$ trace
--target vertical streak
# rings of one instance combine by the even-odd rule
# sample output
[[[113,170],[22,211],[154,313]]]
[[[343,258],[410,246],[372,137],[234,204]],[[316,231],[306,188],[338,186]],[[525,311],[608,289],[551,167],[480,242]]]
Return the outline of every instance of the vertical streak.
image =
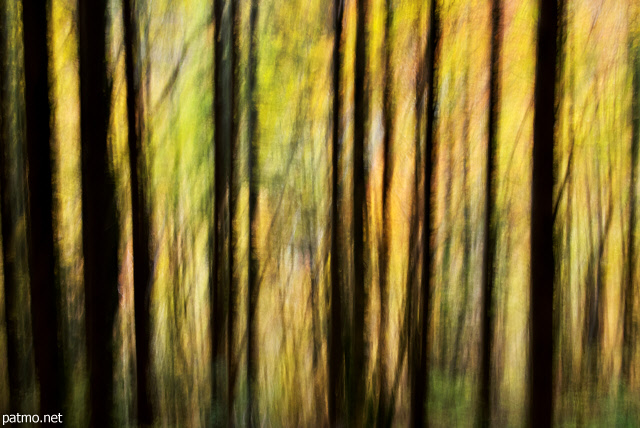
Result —
[[[495,259],[497,242],[497,228],[492,219],[495,210],[497,190],[496,185],[496,167],[500,103],[500,56],[502,31],[501,26],[501,0],[492,0],[490,84],[486,175],[484,240],[483,269],[483,290],[481,354],[481,360],[479,402],[479,426],[484,427],[490,426],[492,405],[491,394],[491,359],[494,337],[494,328],[495,316],[493,304],[495,277]]]
[[[53,220],[53,197],[51,143],[51,114],[49,82],[49,56],[47,40],[49,24],[47,1],[23,0],[23,27],[26,117],[26,128],[28,204],[27,227],[30,283],[31,287],[31,307],[36,372],[40,389],[40,409],[42,413],[55,413],[61,411],[64,399],[62,354],[58,346],[59,322],[58,306],[59,286],[55,272],[55,256]]]
[[[115,194],[115,183],[112,170],[108,145],[108,126],[111,107],[110,100],[112,83],[107,73],[106,62],[106,23],[107,5],[106,0],[78,0],[80,95],[81,168],[82,174],[82,212],[86,332],[89,373],[89,390],[91,409],[90,426],[98,428],[112,426],[114,421],[113,373],[114,366],[113,345],[113,329],[118,300],[118,263],[119,227]]]
[[[141,138],[144,113],[141,105],[139,48],[138,15],[135,1],[123,0],[123,14],[125,53],[125,65],[127,92],[126,96],[128,133],[129,161],[131,184],[131,205],[132,223],[134,290],[136,353],[136,375],[138,422],[144,426],[151,425],[153,421],[151,395],[149,389],[150,365],[150,298],[151,290],[149,240],[149,211],[147,207],[145,187],[145,161]]]
[[[250,43],[250,49],[248,59],[248,76],[247,87],[249,103],[249,112],[248,125],[250,146],[248,163],[249,185],[249,261],[248,290],[249,298],[247,323],[248,333],[247,356],[248,410],[249,426],[259,426],[259,409],[257,393],[258,381],[258,348],[257,331],[258,325],[256,320],[259,288],[258,279],[257,228],[256,208],[258,192],[256,176],[258,149],[257,133],[258,123],[258,115],[256,93],[256,81],[258,60],[257,53],[258,45],[257,34],[258,12],[258,0],[251,0],[250,9],[250,27],[249,31]]]
[[[341,54],[340,50],[342,34],[343,8],[343,0],[334,0],[334,35],[333,58],[333,105],[332,144],[332,188],[331,265],[331,309],[329,356],[329,421],[332,426],[336,426],[341,423],[343,416],[344,383],[343,374],[344,354],[342,336],[343,323],[342,318],[342,261],[340,256],[341,246],[339,240],[339,228],[340,224],[339,209],[339,186],[340,126],[340,121],[342,113],[340,80],[341,74]]]
[[[633,304],[635,297],[636,244],[635,239],[637,200],[637,170],[640,134],[640,60],[638,38],[634,30],[629,30],[634,32],[634,36],[629,43],[630,49],[629,57],[631,62],[632,72],[632,118],[631,165],[631,175],[629,193],[629,216],[626,287],[624,301],[623,350],[622,361],[623,380],[630,385],[632,375],[633,345],[635,336],[633,316]]]
[[[429,16],[429,23],[425,53],[426,62],[424,71],[426,80],[426,112],[424,184],[424,203],[422,236],[423,248],[423,267],[420,290],[420,307],[418,316],[420,325],[417,337],[418,342],[416,352],[418,352],[420,361],[417,373],[413,376],[414,380],[411,393],[411,426],[417,427],[428,426],[429,421],[427,401],[428,395],[428,376],[429,344],[428,340],[430,320],[431,292],[431,244],[432,228],[431,219],[432,203],[431,199],[434,147],[434,142],[436,129],[435,124],[437,100],[436,91],[437,86],[436,73],[436,53],[439,36],[439,13],[437,0],[431,0]]]
[[[211,239],[209,287],[212,313],[210,318],[211,324],[211,339],[212,353],[211,368],[212,406],[214,425],[222,427],[223,413],[228,408],[222,404],[224,397],[224,383],[222,367],[225,356],[224,332],[225,314],[224,248],[225,212],[227,206],[228,188],[228,175],[227,154],[231,150],[229,122],[227,114],[229,109],[227,105],[228,95],[225,79],[224,55],[227,42],[223,29],[223,14],[225,1],[221,0],[214,0],[213,8],[214,44],[213,73],[214,103],[214,203]]]
[[[228,426],[233,426],[233,409],[237,362],[234,359],[235,326],[237,315],[237,284],[235,280],[235,260],[234,245],[237,241],[237,230],[234,226],[234,221],[237,204],[237,193],[235,187],[235,160],[238,144],[237,140],[239,131],[238,89],[239,51],[240,47],[239,34],[239,17],[238,6],[235,0],[230,0],[229,5],[229,12],[231,23],[230,38],[231,36],[230,57],[231,70],[230,75],[230,81],[231,133],[228,170],[229,214],[229,237],[228,241],[229,273],[228,315],[227,334],[227,374],[228,378],[227,391],[227,410]]]
[[[16,12],[6,0],[0,0],[0,181],[0,214],[2,233],[2,255],[5,316],[7,341],[6,345],[9,394],[9,412],[18,414],[24,407],[22,394],[29,385],[30,376],[29,359],[25,357],[25,350],[28,345],[24,343],[22,329],[24,308],[21,276],[21,259],[23,246],[18,227],[23,211],[23,187],[22,178],[24,173],[22,156],[16,148],[21,139],[17,137],[13,127],[15,123],[9,119],[15,115],[15,109],[12,105],[12,97],[16,92],[13,79],[15,71],[12,58],[15,54],[9,43],[13,36],[11,20]]]
[[[393,174],[392,153],[392,147],[394,111],[394,107],[392,87],[393,83],[393,74],[391,52],[391,33],[393,18],[393,0],[386,0],[386,13],[384,31],[384,77],[383,116],[384,126],[383,149],[384,164],[383,169],[382,208],[382,233],[381,258],[379,262],[380,312],[380,320],[378,344],[378,369],[379,383],[378,426],[386,426],[387,420],[389,395],[387,375],[388,371],[388,355],[386,335],[388,326],[389,310],[389,280],[388,276],[390,265],[390,232],[391,227],[389,201],[391,182]]]
[[[553,243],[553,227],[552,204],[554,180],[555,105],[558,21],[558,10],[559,0],[540,0],[537,37],[537,59],[535,75],[535,105],[533,139],[532,187],[531,192],[531,227],[530,238],[531,250],[530,273],[530,350],[531,354],[529,396],[529,423],[531,427],[550,427],[553,419],[552,377],[553,338],[552,323],[555,265]]]
[[[366,175],[364,147],[368,116],[368,97],[365,78],[367,62],[366,24],[368,5],[368,0],[358,0],[357,8],[354,97],[354,131],[353,154],[353,242],[354,273],[353,298],[353,338],[352,378],[350,382],[352,403],[350,407],[352,426],[357,427],[361,426],[363,422],[366,368],[366,352],[365,325],[367,298],[365,283],[364,247],[366,214]]]

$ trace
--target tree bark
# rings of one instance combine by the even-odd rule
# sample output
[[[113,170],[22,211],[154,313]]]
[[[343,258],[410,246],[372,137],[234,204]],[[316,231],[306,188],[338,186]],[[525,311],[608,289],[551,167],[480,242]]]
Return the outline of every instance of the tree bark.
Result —
[[[250,43],[250,48],[247,67],[248,71],[247,90],[249,102],[249,114],[248,123],[250,148],[249,149],[248,169],[249,175],[249,261],[248,290],[249,298],[247,322],[248,333],[247,356],[247,415],[250,427],[259,425],[259,408],[257,391],[258,387],[258,364],[259,346],[257,332],[258,325],[256,317],[257,313],[259,290],[259,263],[257,249],[257,228],[258,224],[256,207],[257,203],[258,191],[256,176],[257,169],[258,147],[257,135],[258,125],[258,115],[256,95],[256,83],[258,60],[258,43],[257,36],[258,14],[258,0],[251,0],[250,9],[250,27],[249,31]]]
[[[632,71],[632,118],[631,165],[631,175],[629,191],[629,211],[628,244],[626,267],[627,272],[626,277],[624,304],[622,371],[623,380],[629,385],[631,384],[633,354],[635,338],[634,319],[634,306],[636,282],[636,252],[635,233],[637,221],[637,171],[640,134],[640,59],[638,37],[634,36],[629,43],[630,49],[629,55]]]
[[[107,0],[78,0],[80,92],[80,114],[83,240],[86,332],[87,338],[87,360],[89,368],[89,390],[91,410],[90,425],[94,427],[107,427],[114,425],[113,369],[113,329],[118,300],[118,262],[119,228],[115,184],[111,167],[108,145],[108,129],[110,110],[111,82],[107,75],[106,62],[106,22]]]
[[[140,426],[149,426],[153,424],[152,400],[149,382],[151,373],[150,300],[152,281],[149,249],[150,245],[150,225],[145,182],[147,178],[145,156],[142,144],[142,138],[144,114],[141,97],[141,70],[138,13],[135,0],[123,0],[123,15],[127,95],[126,99],[127,109],[129,160],[131,187],[131,207],[132,222],[134,293],[136,349],[137,418]]]
[[[227,410],[228,426],[233,426],[233,409],[237,367],[237,362],[234,358],[234,349],[237,312],[237,283],[235,279],[235,257],[234,246],[237,241],[237,230],[234,226],[234,217],[237,210],[237,193],[235,187],[235,160],[236,160],[240,118],[238,107],[239,80],[237,75],[239,70],[240,50],[240,15],[238,5],[232,0],[229,4],[229,12],[231,23],[230,61],[231,66],[230,75],[230,99],[229,103],[231,108],[231,137],[230,142],[228,172],[229,211],[228,216],[229,237],[227,250],[229,261],[228,269],[229,287],[227,306],[228,314],[227,333]]]
[[[366,310],[368,299],[365,283],[365,266],[364,257],[366,213],[366,189],[367,177],[364,147],[367,127],[369,103],[365,77],[368,59],[367,58],[366,25],[368,10],[368,0],[358,0],[357,7],[354,97],[354,131],[353,154],[353,248],[354,270],[353,299],[352,352],[350,388],[350,414],[351,426],[360,427],[364,420],[364,412],[366,377],[366,366],[367,344],[365,334]]]
[[[51,108],[49,100],[49,55],[47,42],[48,26],[47,1],[23,0],[23,29],[25,84],[26,127],[28,205],[27,226],[30,283],[31,287],[31,308],[36,371],[40,388],[40,411],[44,414],[58,413],[63,409],[65,393],[63,369],[63,357],[58,342],[60,338],[58,305],[59,285],[56,277],[53,220],[53,197],[51,143]]]
[[[411,380],[411,426],[417,427],[428,426],[429,419],[427,403],[429,378],[428,374],[429,356],[429,333],[431,298],[431,238],[432,234],[431,215],[432,207],[431,194],[435,132],[435,114],[437,102],[436,91],[437,86],[436,75],[436,53],[439,37],[439,13],[437,0],[431,0],[429,15],[429,25],[425,50],[425,60],[424,71],[426,82],[425,88],[427,92],[425,101],[426,108],[424,186],[424,202],[422,235],[423,253],[422,273],[420,288],[420,303],[418,313],[419,326],[414,339],[417,364],[417,369]]]
[[[553,301],[555,265],[553,243],[553,217],[552,212],[554,177],[554,143],[556,100],[555,101],[557,52],[558,10],[559,0],[541,0],[538,22],[537,43],[537,59],[535,75],[535,105],[533,139],[533,161],[531,197],[531,221],[530,242],[531,246],[530,277],[530,353],[531,357],[529,383],[529,423],[531,427],[550,427],[553,419],[552,363],[553,357]]]
[[[226,351],[225,324],[228,312],[228,285],[227,280],[230,276],[225,265],[225,241],[228,237],[229,190],[230,186],[229,167],[232,144],[233,113],[230,94],[233,90],[229,84],[229,66],[224,57],[229,41],[233,41],[228,35],[223,24],[225,0],[214,0],[214,64],[213,75],[215,92],[214,97],[214,168],[215,172],[214,207],[211,242],[209,286],[210,290],[212,314],[211,313],[212,375],[212,407],[215,426],[222,426],[228,417],[224,412],[229,410],[229,406],[222,402],[229,398],[225,390],[225,365]],[[228,5],[234,10],[233,0]],[[231,48],[229,55],[235,54]]]
[[[378,344],[378,354],[377,358],[379,397],[377,419],[377,426],[381,427],[385,426],[390,422],[387,417],[389,404],[388,363],[387,335],[389,312],[389,282],[391,231],[391,222],[389,216],[389,205],[391,182],[393,175],[392,147],[394,111],[393,93],[392,89],[393,83],[393,74],[391,54],[392,50],[391,43],[391,33],[393,18],[393,0],[386,0],[386,15],[383,40],[384,56],[384,93],[383,110],[382,114],[384,123],[383,152],[384,164],[382,173],[383,177],[382,200],[382,241],[379,265],[380,309],[380,318]]]
[[[0,214],[2,233],[2,256],[4,295],[4,305],[7,341],[6,346],[9,395],[9,412],[13,414],[23,412],[25,395],[31,381],[31,363],[27,350],[31,343],[26,343],[24,331],[27,318],[24,314],[26,295],[23,266],[26,252],[23,236],[20,232],[19,223],[24,211],[24,185],[22,178],[25,174],[24,163],[21,150],[22,140],[16,130],[17,109],[14,61],[15,53],[10,42],[14,36],[11,23],[16,11],[6,0],[0,0]]]
[[[500,56],[502,31],[501,26],[502,5],[500,0],[492,0],[491,39],[491,58],[488,130],[485,203],[484,243],[483,266],[483,301],[481,318],[482,322],[480,384],[479,399],[479,427],[489,427],[491,423],[491,378],[492,368],[491,359],[493,346],[495,314],[493,305],[495,276],[495,261],[497,242],[497,228],[492,219],[496,206],[496,196],[497,192],[495,180],[500,106]]]
[[[344,402],[344,353],[342,335],[343,326],[342,315],[342,264],[340,239],[339,184],[340,171],[339,167],[340,145],[340,122],[342,113],[341,92],[341,76],[342,66],[340,50],[343,26],[344,0],[334,0],[333,88],[332,159],[332,209],[331,244],[331,292],[329,354],[329,395],[328,399],[329,411],[329,421],[332,426],[338,426],[342,423],[344,416],[343,406]]]

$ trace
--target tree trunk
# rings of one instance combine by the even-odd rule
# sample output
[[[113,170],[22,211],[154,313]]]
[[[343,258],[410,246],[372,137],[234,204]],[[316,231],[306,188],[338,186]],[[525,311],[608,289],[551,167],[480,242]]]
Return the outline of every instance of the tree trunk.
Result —
[[[552,383],[553,339],[552,320],[555,265],[553,243],[553,217],[552,212],[554,177],[554,163],[553,159],[556,103],[555,97],[556,85],[558,2],[563,0],[541,0],[538,22],[537,47],[537,59],[535,75],[535,101],[531,201],[531,226],[530,241],[531,245],[530,278],[530,356],[529,423],[531,427],[550,427],[552,423],[553,399]]]
[[[392,147],[394,111],[393,93],[392,89],[393,83],[393,73],[391,53],[391,33],[393,18],[393,0],[386,0],[386,14],[383,43],[384,55],[384,97],[382,114],[384,123],[383,152],[384,162],[382,173],[383,177],[382,200],[382,241],[379,265],[380,309],[380,318],[378,344],[378,354],[377,358],[379,397],[377,419],[377,426],[382,427],[386,426],[388,422],[387,415],[389,411],[388,360],[387,335],[389,312],[389,280],[391,231],[390,211],[389,206],[391,183],[393,174]]]
[[[354,273],[353,300],[352,351],[350,389],[350,413],[351,426],[358,428],[363,424],[365,399],[367,346],[365,325],[366,317],[366,310],[368,298],[365,283],[364,241],[365,237],[366,209],[366,175],[364,146],[366,135],[369,105],[365,79],[367,60],[366,27],[368,4],[368,0],[359,0],[356,6],[357,10],[354,97],[354,131],[353,154],[353,242]]]
[[[340,426],[344,417],[344,400],[344,353],[342,335],[343,326],[342,315],[342,264],[340,239],[339,184],[340,172],[339,168],[340,144],[340,122],[342,113],[341,92],[341,74],[342,68],[340,47],[342,37],[344,4],[344,0],[334,0],[334,34],[333,57],[333,86],[332,161],[332,203],[331,250],[331,293],[329,353],[329,395],[328,399],[329,411],[329,421],[331,426]]]
[[[141,71],[138,14],[135,0],[123,0],[123,15],[127,96],[127,113],[129,160],[131,183],[131,202],[133,253],[133,259],[136,353],[137,416],[139,425],[150,426],[153,422],[152,400],[149,382],[151,370],[150,309],[151,281],[150,270],[150,233],[149,210],[146,198],[146,165],[142,142],[142,135],[144,114],[141,98]]]
[[[628,233],[627,270],[624,303],[622,374],[624,382],[630,385],[632,377],[632,366],[635,337],[634,322],[634,306],[636,282],[636,249],[635,240],[637,200],[637,172],[640,132],[640,59],[638,37],[634,36],[629,43],[630,49],[629,55],[632,71],[632,131],[631,154],[631,178],[629,190],[629,220]]]
[[[9,395],[9,412],[13,414],[24,412],[24,398],[31,381],[31,367],[27,352],[32,343],[26,343],[24,333],[26,317],[24,313],[26,301],[25,276],[22,268],[26,250],[19,223],[24,211],[24,184],[22,180],[25,173],[21,147],[22,139],[16,133],[17,111],[14,59],[15,51],[10,43],[14,34],[12,30],[12,21],[17,9],[4,0],[0,0],[0,215],[2,231],[2,256],[4,295],[4,304],[7,340],[6,346]]]
[[[482,348],[481,355],[479,403],[479,427],[489,427],[491,423],[491,379],[492,367],[491,360],[494,336],[495,311],[493,307],[495,274],[495,259],[497,242],[497,233],[496,226],[492,219],[496,206],[496,197],[497,191],[495,181],[497,153],[497,142],[500,107],[500,57],[502,30],[501,26],[501,0],[492,0],[491,58],[488,131],[485,203],[484,245],[483,264],[483,292],[481,344]]]
[[[431,217],[432,205],[431,196],[434,144],[436,130],[435,123],[435,112],[437,103],[436,94],[436,53],[439,36],[439,13],[437,0],[432,0],[429,13],[429,26],[425,51],[425,61],[423,73],[426,79],[426,111],[424,185],[424,202],[422,235],[423,253],[423,263],[420,290],[420,302],[418,314],[419,326],[414,339],[417,365],[417,369],[411,380],[411,426],[418,427],[427,426],[429,421],[427,403],[429,377],[428,376],[428,364],[430,348],[428,339],[429,329],[431,298],[431,237],[432,233]]]
[[[229,1],[229,14],[231,22],[230,39],[231,46],[229,51],[231,68],[229,75],[230,83],[230,93],[231,135],[229,153],[228,176],[229,208],[228,219],[229,235],[227,252],[229,260],[228,270],[229,286],[227,308],[228,312],[227,331],[227,415],[229,426],[233,426],[233,409],[237,367],[237,362],[234,358],[235,326],[237,315],[237,284],[235,280],[235,258],[234,245],[237,240],[237,230],[234,226],[234,216],[237,210],[237,193],[235,189],[235,159],[237,151],[237,142],[239,131],[240,115],[238,109],[239,80],[237,74],[239,69],[240,51],[240,23],[239,8],[235,1]]]
[[[87,343],[87,361],[89,368],[89,388],[91,412],[90,425],[94,427],[106,427],[114,425],[113,370],[113,329],[118,300],[118,262],[119,226],[115,193],[115,184],[110,163],[108,144],[108,128],[110,109],[111,83],[107,76],[106,61],[106,22],[107,0],[79,0],[78,7],[79,39],[80,106],[83,246],[84,258],[85,311]]]
[[[58,289],[59,285],[56,277],[54,245],[52,167],[50,136],[51,107],[49,100],[49,55],[47,42],[48,28],[47,3],[42,1],[23,0],[23,25],[26,120],[26,139],[28,172],[27,176],[28,196],[27,234],[28,238],[29,270],[31,289],[31,307],[36,373],[40,389],[40,411],[46,415],[62,411],[65,395],[62,354],[58,342],[59,336]]]
[[[233,117],[230,94],[233,90],[229,84],[229,66],[224,57],[230,39],[223,25],[223,17],[225,2],[221,0],[214,0],[214,64],[213,75],[215,92],[214,97],[214,166],[215,174],[214,207],[211,242],[209,282],[212,312],[211,316],[212,372],[212,411],[215,425],[222,426],[229,415],[224,414],[230,407],[224,404],[225,394],[225,359],[227,354],[225,347],[225,320],[227,313],[227,270],[225,264],[225,244],[228,228],[227,218],[229,195],[229,167],[232,142],[232,123]],[[235,9],[233,2],[229,2],[230,6]],[[234,54],[232,48],[230,54]]]
[[[257,54],[258,44],[257,35],[258,13],[258,0],[252,0],[250,7],[250,27],[249,31],[250,47],[247,67],[248,71],[247,89],[249,104],[249,116],[248,120],[249,138],[249,158],[248,162],[249,182],[249,261],[248,290],[249,298],[247,324],[248,332],[247,357],[247,380],[248,386],[247,407],[249,426],[259,426],[259,409],[257,392],[258,382],[258,340],[257,331],[258,325],[256,317],[257,313],[259,291],[258,272],[259,265],[257,249],[257,228],[258,224],[256,207],[258,194],[256,175],[257,169],[258,147],[257,135],[258,125],[258,115],[256,95],[256,82],[258,59]]]

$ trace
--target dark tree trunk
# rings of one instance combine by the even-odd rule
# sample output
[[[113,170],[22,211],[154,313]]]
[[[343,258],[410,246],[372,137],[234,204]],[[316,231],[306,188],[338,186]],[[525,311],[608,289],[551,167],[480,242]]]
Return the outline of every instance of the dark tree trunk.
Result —
[[[58,283],[56,277],[54,245],[52,167],[50,136],[51,107],[49,100],[49,57],[47,41],[48,29],[47,1],[23,0],[23,24],[25,83],[26,126],[28,204],[27,227],[32,320],[36,373],[40,389],[40,411],[46,415],[62,411],[65,396],[62,353],[59,345]]]
[[[366,27],[368,4],[368,0],[359,0],[356,6],[357,10],[355,65],[354,104],[353,180],[353,252],[354,266],[352,344],[352,351],[350,389],[350,414],[351,426],[358,427],[362,425],[364,416],[366,365],[366,348],[365,327],[366,309],[368,297],[365,285],[365,275],[364,248],[366,213],[366,175],[364,146],[366,134],[368,115],[368,97],[365,79],[367,60]]]
[[[6,0],[1,0],[0,5],[0,213],[2,236],[2,256],[4,295],[4,304],[7,340],[6,346],[9,395],[9,412],[13,414],[23,412],[25,394],[32,380],[30,375],[31,371],[30,360],[27,356],[27,348],[32,346],[24,341],[25,319],[24,312],[26,294],[24,286],[22,263],[25,254],[24,240],[19,228],[19,223],[24,211],[24,184],[22,180],[24,173],[24,164],[20,149],[22,140],[15,133],[16,102],[15,71],[12,61],[16,52],[12,50],[10,42],[12,38],[11,24],[15,11]]]
[[[125,65],[127,92],[127,112],[129,159],[131,186],[131,200],[132,222],[134,291],[137,381],[137,418],[140,426],[150,426],[153,422],[152,400],[149,382],[151,373],[150,312],[151,279],[150,274],[150,233],[149,210],[146,198],[146,170],[145,155],[142,144],[142,135],[144,115],[141,97],[141,73],[138,13],[135,0],[123,0],[123,12],[125,55]]]
[[[247,89],[249,104],[249,116],[248,120],[249,138],[249,158],[248,162],[249,182],[249,263],[248,290],[249,298],[247,324],[248,332],[247,355],[247,415],[250,427],[259,425],[257,388],[258,384],[258,350],[257,321],[256,317],[258,304],[259,288],[259,280],[258,275],[259,263],[257,249],[257,213],[256,209],[258,193],[256,174],[257,170],[258,146],[257,136],[258,124],[258,115],[256,95],[256,82],[258,59],[257,55],[258,45],[257,35],[258,15],[258,0],[252,0],[250,7],[250,27],[249,31],[250,43],[250,48],[247,67],[248,71]]]
[[[342,68],[340,47],[342,36],[344,4],[344,0],[334,0],[333,88],[332,135],[332,205],[331,250],[331,291],[329,357],[329,395],[328,399],[329,411],[329,421],[332,426],[337,426],[342,423],[344,416],[344,372],[343,368],[344,360],[344,354],[342,336],[343,325],[342,316],[342,264],[340,239],[339,184],[340,172],[339,167],[340,145],[340,124],[342,112],[341,93],[341,72]]]
[[[138,408],[138,422],[142,427],[153,424],[152,398],[149,384],[151,373],[151,321],[150,304],[152,280],[150,275],[151,269],[149,252],[150,236],[149,206],[147,202],[145,179],[147,179],[145,157],[142,142],[144,111],[142,105],[140,49],[138,14],[135,1],[123,0],[124,23],[125,63],[127,82],[127,117],[129,152],[129,165],[131,177],[131,218],[133,241],[133,274],[136,340],[136,380]]]
[[[229,286],[227,308],[228,312],[227,333],[227,411],[228,425],[233,427],[233,412],[234,394],[236,381],[237,363],[234,358],[235,326],[237,315],[237,284],[235,280],[235,260],[234,245],[237,240],[237,230],[234,226],[234,216],[237,209],[237,194],[235,188],[235,164],[237,149],[240,117],[238,107],[239,80],[237,74],[239,69],[240,49],[240,23],[239,8],[235,1],[230,1],[229,6],[229,14],[231,22],[230,38],[231,44],[229,53],[231,68],[229,75],[230,83],[230,93],[231,135],[229,153],[228,176],[229,208],[228,219],[229,235],[227,252],[229,260],[228,270]]]
[[[439,36],[439,20],[437,0],[432,0],[429,13],[429,24],[425,54],[426,59],[423,72],[426,83],[425,88],[427,92],[425,101],[426,109],[424,178],[424,202],[422,235],[423,253],[423,261],[420,291],[420,301],[418,313],[419,326],[414,339],[417,365],[417,369],[411,380],[411,426],[420,427],[428,425],[427,401],[428,391],[428,364],[430,348],[428,342],[431,299],[431,213],[432,209],[431,196],[434,145],[435,131],[435,114],[437,102],[436,95],[436,53]]]
[[[114,425],[113,369],[113,325],[118,302],[118,261],[119,227],[115,194],[115,183],[111,168],[107,137],[110,109],[111,83],[107,76],[106,61],[106,22],[107,0],[79,0],[78,7],[80,85],[82,206],[86,334],[87,338],[87,360],[89,368],[89,390],[91,411],[90,422],[91,427],[106,427]]]
[[[497,151],[497,141],[500,107],[500,57],[502,30],[501,26],[501,0],[492,0],[491,58],[488,130],[485,203],[484,243],[483,266],[483,301],[481,318],[482,322],[480,382],[479,401],[479,427],[489,427],[491,423],[491,379],[492,367],[491,360],[493,346],[495,313],[493,306],[495,275],[495,261],[497,242],[497,228],[492,219],[496,206],[496,186],[495,182]]]
[[[425,83],[424,72],[426,57],[424,55],[418,63],[415,79],[415,101],[414,105],[415,123],[415,137],[414,141],[415,149],[414,172],[413,223],[413,232],[410,236],[409,261],[408,274],[413,276],[407,278],[407,291],[405,312],[405,317],[408,321],[406,331],[407,336],[408,370],[411,397],[410,410],[411,422],[415,422],[413,410],[414,403],[413,399],[417,385],[416,377],[419,373],[420,364],[419,321],[418,317],[414,311],[419,311],[420,307],[419,300],[418,275],[420,264],[420,248],[422,236],[418,236],[420,228],[420,217],[422,196],[420,192],[420,183],[422,179],[422,128],[424,121]],[[422,52],[421,35],[421,20],[422,10],[421,9],[416,22],[417,53]]]
[[[628,238],[626,285],[624,300],[624,308],[622,370],[623,380],[630,386],[632,375],[632,366],[635,337],[634,324],[634,306],[636,282],[636,249],[635,240],[637,200],[637,172],[640,132],[640,57],[637,36],[629,42],[630,49],[629,58],[632,70],[632,119],[631,166],[631,178],[629,190],[629,215]]]
[[[563,0],[541,0],[538,22],[537,43],[537,59],[535,75],[535,102],[531,200],[531,226],[530,241],[531,245],[530,278],[531,293],[530,298],[530,361],[529,421],[530,427],[550,427],[552,423],[553,399],[552,383],[553,337],[553,300],[555,265],[553,243],[553,217],[552,212],[554,177],[554,163],[553,159],[556,103],[555,96],[556,82],[558,12],[558,2]]]
[[[384,66],[385,70],[383,112],[382,112],[384,124],[383,150],[384,164],[382,173],[383,177],[382,200],[382,241],[379,265],[380,317],[377,360],[379,396],[377,419],[377,426],[384,427],[389,423],[387,416],[389,409],[388,362],[387,336],[389,309],[389,269],[390,259],[391,223],[389,217],[389,206],[391,182],[393,174],[392,147],[394,112],[393,94],[392,90],[393,82],[393,71],[391,61],[391,33],[393,18],[393,0],[386,0],[386,11],[384,43]]]
[[[229,67],[223,58],[230,39],[223,25],[223,17],[225,2],[221,0],[214,0],[214,64],[213,75],[215,92],[214,99],[214,164],[215,174],[214,207],[210,258],[211,266],[209,282],[212,308],[211,320],[212,366],[212,405],[214,424],[222,426],[224,420],[229,417],[223,413],[230,408],[223,403],[226,397],[225,382],[225,361],[226,355],[225,320],[227,313],[227,282],[228,274],[225,264],[225,242],[229,225],[227,216],[229,196],[229,166],[232,143],[232,124],[233,116],[230,97],[229,74]],[[235,8],[233,2],[229,2],[230,7]],[[233,55],[233,48],[229,54]]]

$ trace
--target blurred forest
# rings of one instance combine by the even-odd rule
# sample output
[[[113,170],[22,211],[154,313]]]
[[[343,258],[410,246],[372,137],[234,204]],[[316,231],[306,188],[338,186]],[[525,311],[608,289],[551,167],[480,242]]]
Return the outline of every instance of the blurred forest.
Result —
[[[640,301],[637,235],[640,126],[640,3],[631,0],[0,0],[0,414],[61,414],[69,427],[171,427],[280,426],[287,427],[488,426],[640,426]]]

